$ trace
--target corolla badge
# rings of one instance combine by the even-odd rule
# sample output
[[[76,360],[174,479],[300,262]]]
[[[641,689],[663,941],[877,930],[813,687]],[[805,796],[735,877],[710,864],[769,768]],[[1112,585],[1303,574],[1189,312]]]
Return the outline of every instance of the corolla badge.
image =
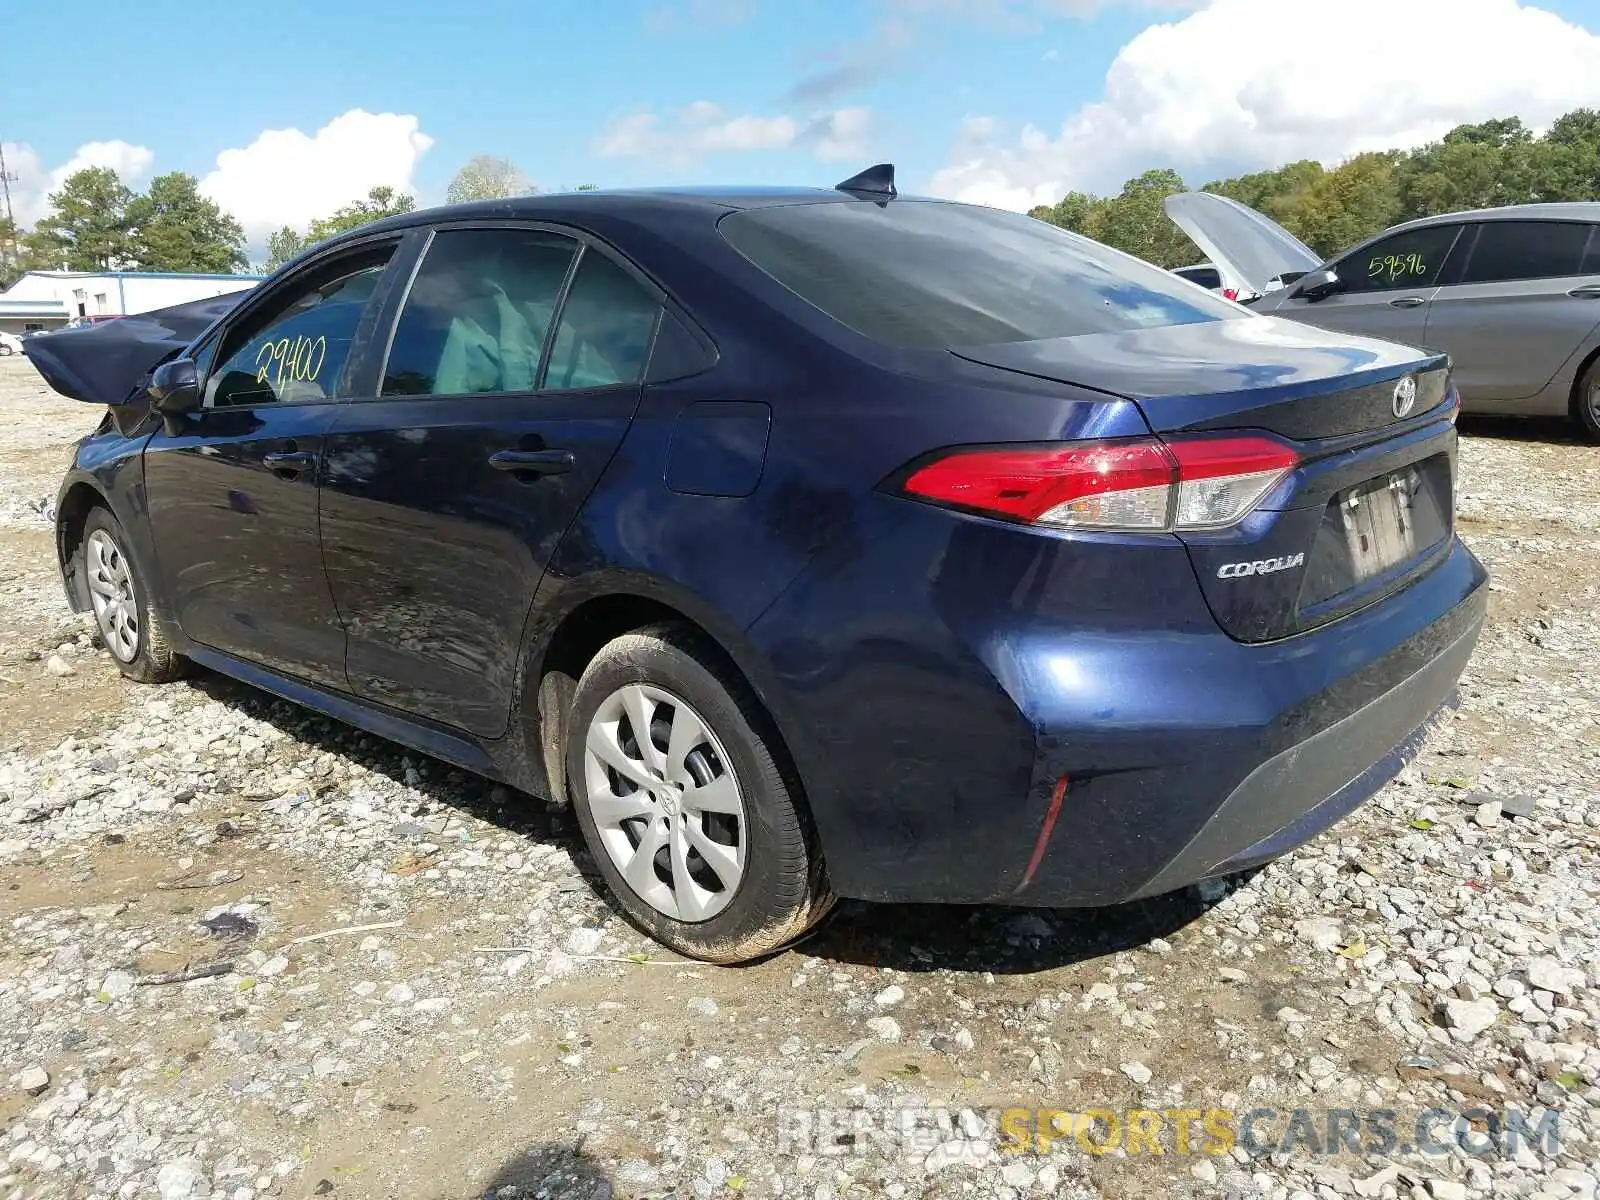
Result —
[[[1222,565],[1217,572],[1219,578],[1227,579],[1269,574],[1303,565],[1305,560],[1304,552],[1291,555],[1275,557],[1262,560],[1235,562]]]
[[[1404,418],[1412,411],[1417,399],[1417,385],[1416,380],[1412,375],[1407,375],[1398,382],[1394,389],[1392,404],[1392,410],[1396,418]]]

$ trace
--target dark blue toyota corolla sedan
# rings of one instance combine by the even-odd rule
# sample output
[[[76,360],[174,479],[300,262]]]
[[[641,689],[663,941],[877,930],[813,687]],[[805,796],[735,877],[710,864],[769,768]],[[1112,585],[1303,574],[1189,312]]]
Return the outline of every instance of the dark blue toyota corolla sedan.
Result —
[[[30,352],[58,390],[111,408],[70,467],[58,503],[60,560],[71,604],[88,612],[127,676],[160,683],[194,662],[528,791],[570,802],[617,905],[640,927],[682,953],[716,961],[746,960],[795,939],[840,897],[1087,907],[1152,895],[1268,860],[1337,821],[1393,776],[1452,697],[1485,615],[1485,572],[1453,534],[1456,399],[1444,358],[1257,315],[1133,258],[1017,214],[898,196],[880,167],[830,190],[674,191],[545,196],[408,213],[319,245],[246,296],[52,336]]]

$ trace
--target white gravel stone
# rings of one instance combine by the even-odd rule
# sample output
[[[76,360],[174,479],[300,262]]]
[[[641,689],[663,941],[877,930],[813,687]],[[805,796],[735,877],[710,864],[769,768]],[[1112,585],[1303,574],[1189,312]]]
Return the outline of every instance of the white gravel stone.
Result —
[[[17,1085],[21,1091],[29,1095],[34,1096],[41,1094],[49,1087],[50,1077],[48,1073],[42,1066],[35,1065],[26,1068],[17,1075]]]
[[[866,1023],[868,1030],[878,1039],[885,1042],[896,1043],[901,1040],[902,1032],[900,1025],[894,1018],[886,1016],[877,1016],[869,1019]]]
[[[1335,919],[1324,917],[1314,917],[1295,922],[1295,934],[1319,950],[1335,950],[1341,945],[1343,933],[1340,923]]]
[[[1492,999],[1466,1000],[1451,998],[1444,1003],[1446,1022],[1453,1035],[1462,1040],[1472,1040],[1494,1025],[1498,1017],[1498,1006]]]
[[[1151,1069],[1141,1062],[1136,1061],[1122,1064],[1120,1068],[1123,1074],[1135,1083],[1142,1086],[1150,1082],[1152,1075]]]
[[[899,985],[891,984],[877,993],[874,998],[874,1002],[878,1007],[887,1009],[899,1004],[905,997],[904,990]]]
[[[604,938],[600,930],[592,928],[579,928],[571,931],[565,942],[565,949],[572,955],[590,955],[598,950]]]
[[[1532,987],[1565,997],[1571,995],[1578,989],[1584,986],[1584,974],[1580,969],[1566,967],[1556,960],[1548,957],[1537,957],[1530,960],[1526,969],[1528,981]]]
[[[183,1158],[162,1164],[156,1175],[156,1187],[162,1200],[188,1200],[201,1191],[205,1178],[203,1163],[193,1158]]]

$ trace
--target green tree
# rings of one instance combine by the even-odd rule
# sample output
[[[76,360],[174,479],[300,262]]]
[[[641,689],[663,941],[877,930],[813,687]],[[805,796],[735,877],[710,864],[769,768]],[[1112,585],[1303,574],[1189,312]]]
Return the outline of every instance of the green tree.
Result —
[[[235,219],[197,191],[197,179],[185,173],[175,171],[152,180],[148,193],[136,197],[128,204],[127,215],[130,231],[130,253],[135,268],[149,271],[231,273],[247,265],[242,228]]]
[[[268,257],[264,267],[266,271],[271,272],[297,256],[305,247],[305,240],[299,233],[289,226],[284,226],[269,236],[267,241]]]
[[[125,265],[130,257],[128,210],[134,196],[111,168],[85,168],[66,178],[59,190],[49,195],[50,212],[25,239],[25,247],[36,261],[71,270],[92,271],[112,269]]]
[[[1600,199],[1600,113],[1592,109],[1576,109],[1557,119],[1543,138],[1531,146],[1529,171],[1538,200],[1559,201]]]
[[[380,219],[413,211],[416,207],[414,197],[387,186],[379,186],[371,189],[365,198],[340,208],[329,216],[312,222],[306,234],[306,245],[314,244]]]
[[[1325,174],[1321,164],[1313,160],[1301,160],[1275,169],[1206,184],[1202,190],[1224,195],[1283,224],[1291,206],[1290,199],[1313,186]]]
[[[269,236],[267,243],[268,257],[264,265],[267,271],[275,270],[308,248],[337,235],[386,217],[408,213],[415,209],[415,198],[385,185],[371,188],[366,197],[343,207],[326,217],[312,221],[304,234],[289,226],[284,226]]]
[[[24,248],[21,231],[12,219],[0,215],[0,290],[8,287],[28,268],[29,252]]]
[[[1284,226],[1320,254],[1331,255],[1390,226],[1400,220],[1400,203],[1396,152],[1359,154],[1331,171],[1324,172],[1308,186],[1284,198],[1282,205]]]
[[[1106,244],[1137,256],[1157,265],[1170,268],[1193,262],[1200,255],[1193,244],[1172,221],[1166,218],[1162,203],[1166,196],[1187,190],[1184,180],[1172,169],[1152,169],[1127,182],[1119,194],[1106,200],[1098,215],[1092,235]]]
[[[453,203],[504,198],[532,194],[535,190],[530,181],[515,165],[504,159],[486,155],[478,155],[469,160],[457,173],[448,186],[446,195],[448,202]]]
[[[1039,206],[1029,211],[1030,215],[1067,230],[1095,238],[1107,201],[1088,193],[1074,191],[1068,193],[1054,205]]]
[[[1277,221],[1319,252],[1332,255],[1400,221],[1428,214],[1540,201],[1600,200],[1600,110],[1576,109],[1557,119],[1543,136],[1537,137],[1518,118],[1511,117],[1458,126],[1438,141],[1412,150],[1360,154],[1329,170],[1311,159],[1205,184],[1204,190],[1226,196]],[[1106,198],[1072,191],[1055,204],[1034,207],[1031,216],[1090,236],[1164,266],[1180,265],[1195,253],[1164,214],[1160,199],[1184,185],[1175,172],[1155,169],[1130,180],[1118,195]]]

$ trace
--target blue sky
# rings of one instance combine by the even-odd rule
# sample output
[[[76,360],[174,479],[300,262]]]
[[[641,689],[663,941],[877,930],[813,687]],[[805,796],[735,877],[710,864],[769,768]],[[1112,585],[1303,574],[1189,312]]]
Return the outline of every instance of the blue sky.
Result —
[[[830,183],[873,161],[895,160],[903,186],[1018,208],[1074,186],[1108,190],[1143,166],[1176,165],[1191,181],[1307,155],[1331,161],[1358,149],[1426,140],[1458,121],[1518,112],[1535,125],[1578,103],[1600,104],[1600,0],[1038,0],[620,0],[442,3],[437,0],[276,0],[272,3],[142,0],[117,4],[37,6],[26,19],[26,53],[11,53],[0,89],[0,124],[25,224],[68,166],[114,164],[136,183],[159,171],[186,169],[243,219],[255,242],[270,223],[300,223],[376,182],[399,183],[436,202],[453,172],[474,153],[508,157],[541,187],[706,182]],[[1415,46],[1438,66],[1416,69]]]

